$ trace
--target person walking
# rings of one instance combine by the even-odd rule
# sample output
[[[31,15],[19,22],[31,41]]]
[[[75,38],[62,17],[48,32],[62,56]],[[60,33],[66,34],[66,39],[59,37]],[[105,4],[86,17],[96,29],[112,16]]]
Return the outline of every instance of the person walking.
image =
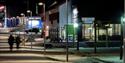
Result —
[[[14,38],[12,35],[13,34],[11,34],[8,39],[8,41],[10,48],[9,46],[10,50],[11,52],[13,48]]]
[[[21,42],[20,36],[18,35],[15,39],[16,44],[16,48],[19,49],[20,47],[19,46]]]

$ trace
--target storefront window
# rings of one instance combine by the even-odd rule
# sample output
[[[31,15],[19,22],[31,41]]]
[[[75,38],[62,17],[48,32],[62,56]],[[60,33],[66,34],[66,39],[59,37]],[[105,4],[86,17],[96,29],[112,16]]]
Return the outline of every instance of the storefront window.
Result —
[[[93,28],[93,24],[83,24],[83,26],[82,35],[83,33],[82,37],[83,35],[83,40],[93,40],[94,35],[92,34],[94,33]]]

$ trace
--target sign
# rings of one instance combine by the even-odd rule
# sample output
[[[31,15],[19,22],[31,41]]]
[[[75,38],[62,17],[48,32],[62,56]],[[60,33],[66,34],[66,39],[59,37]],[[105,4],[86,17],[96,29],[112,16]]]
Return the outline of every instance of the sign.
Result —
[[[94,22],[95,18],[93,17],[83,17],[82,19],[83,23],[90,24],[92,24]]]
[[[26,27],[27,29],[38,28],[42,28],[42,21],[40,17],[29,17],[27,22]]]

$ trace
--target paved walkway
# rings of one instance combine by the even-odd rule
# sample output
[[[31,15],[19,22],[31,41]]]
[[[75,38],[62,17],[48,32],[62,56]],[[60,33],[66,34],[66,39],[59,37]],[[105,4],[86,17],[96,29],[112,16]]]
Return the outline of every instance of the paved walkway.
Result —
[[[110,63],[107,61],[108,62],[100,60],[95,57],[86,57],[74,55],[69,55],[69,62],[66,62],[66,55],[61,55],[63,54],[60,55],[56,54],[58,55],[54,54],[53,55],[51,54],[44,55],[42,54],[28,53],[1,53],[0,56],[0,63]],[[112,63],[116,63],[114,62],[109,62]],[[121,62],[116,62],[119,63],[123,63]]]
[[[103,51],[99,51],[101,52],[101,53],[94,54],[93,52],[93,48],[80,48],[80,52],[77,52],[75,48],[69,48],[69,62],[66,62],[66,54],[65,50],[66,52],[65,48],[52,48],[46,49],[46,53],[44,56],[44,47],[37,47],[33,46],[32,50],[30,46],[26,46],[28,47],[23,47],[18,50],[15,47],[14,50],[11,52],[10,52],[8,47],[0,47],[0,63],[123,63],[123,61],[119,59],[119,54],[117,53],[111,53],[113,52],[107,53],[103,53],[102,52],[111,51],[109,50],[114,51],[119,50],[119,48],[104,48],[100,48],[98,49]],[[104,51],[102,50],[103,49],[104,49]]]
[[[7,53],[9,54],[5,53],[7,54],[3,53],[1,54],[0,55],[0,63],[62,63],[62,61],[57,60],[48,56],[47,56],[40,54],[26,53]]]
[[[0,56],[0,63],[123,63],[122,61],[118,61],[117,56],[114,58],[116,58],[115,61],[116,62],[112,61],[111,60],[115,59],[113,58],[113,56],[109,58],[107,57],[101,57],[103,56],[98,57],[100,56],[94,57],[86,57],[74,55],[69,55],[69,62],[66,62],[66,55],[48,55],[50,54],[46,55],[41,54],[29,53],[1,53]],[[108,58],[110,61],[107,61],[106,58]],[[113,59],[111,59],[112,57]]]
[[[27,53],[1,53],[0,56],[0,63],[83,63],[83,61],[78,61],[82,59],[83,60],[85,60],[84,63],[87,63],[91,61],[86,61],[89,59],[87,57],[83,57],[74,55],[69,55],[69,60],[70,61],[66,62],[66,56],[64,55],[54,55],[56,54],[52,55],[48,55],[50,54],[46,55],[41,54]],[[102,61],[91,59],[92,60],[91,63],[95,62],[99,62],[99,63]]]

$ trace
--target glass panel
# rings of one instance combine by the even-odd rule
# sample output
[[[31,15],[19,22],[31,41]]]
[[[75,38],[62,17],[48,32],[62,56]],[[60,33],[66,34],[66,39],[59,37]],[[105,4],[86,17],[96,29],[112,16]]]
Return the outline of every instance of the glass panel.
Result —
[[[83,35],[83,39],[86,40],[93,40],[94,36],[94,33],[93,24],[83,24],[83,31],[82,29],[83,33],[82,31]]]

